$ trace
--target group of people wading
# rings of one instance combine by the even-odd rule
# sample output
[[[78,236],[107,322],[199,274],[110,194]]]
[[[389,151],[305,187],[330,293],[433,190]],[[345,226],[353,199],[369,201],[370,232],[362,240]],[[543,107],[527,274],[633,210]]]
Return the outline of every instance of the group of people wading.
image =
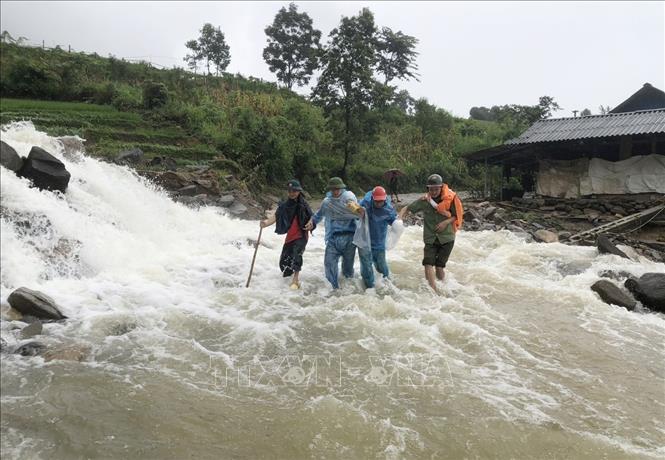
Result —
[[[456,234],[462,223],[463,211],[460,199],[448,186],[439,174],[431,174],[427,181],[427,192],[421,198],[402,208],[398,213],[383,187],[377,185],[359,201],[353,192],[348,189],[340,177],[332,177],[328,183],[328,191],[318,210],[314,213],[304,197],[301,185],[298,180],[290,180],[287,185],[288,198],[279,204],[274,216],[260,222],[262,229],[276,223],[276,233],[286,235],[279,263],[284,277],[292,276],[291,289],[300,289],[299,276],[303,262],[303,255],[310,235],[323,219],[325,226],[325,248],[324,265],[326,278],[335,289],[339,288],[339,263],[340,257],[343,277],[352,278],[354,274],[354,261],[357,248],[360,261],[362,279],[367,289],[375,286],[374,268],[386,279],[390,273],[386,258],[386,241],[389,227],[408,212],[423,213],[424,256],[422,262],[425,272],[425,277],[432,289],[437,293],[436,279],[443,280],[445,275],[444,269],[453,248]],[[358,227],[364,225],[369,241],[358,238]]]

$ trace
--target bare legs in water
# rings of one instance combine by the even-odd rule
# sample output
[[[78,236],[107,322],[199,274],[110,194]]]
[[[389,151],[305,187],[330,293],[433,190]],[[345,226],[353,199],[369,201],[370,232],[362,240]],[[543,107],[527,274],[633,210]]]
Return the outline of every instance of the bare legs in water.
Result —
[[[444,268],[440,267],[435,267],[431,265],[425,265],[424,268],[425,272],[425,276],[430,286],[435,293],[440,294],[440,292],[437,287],[436,282],[437,279],[443,281],[445,277],[445,272]]]

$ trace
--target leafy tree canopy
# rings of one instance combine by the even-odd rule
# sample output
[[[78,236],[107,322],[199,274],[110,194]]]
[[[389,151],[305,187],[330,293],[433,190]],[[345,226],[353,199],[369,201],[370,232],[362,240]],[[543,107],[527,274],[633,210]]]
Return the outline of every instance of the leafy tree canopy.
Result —
[[[263,52],[263,57],[272,72],[276,73],[277,78],[290,90],[294,84],[299,86],[306,85],[318,64],[318,57],[320,46],[319,42],[322,32],[313,28],[312,20],[306,12],[298,13],[297,6],[291,2],[288,9],[281,8],[277,14],[272,24],[265,28],[265,32],[268,37],[268,44]]]
[[[514,104],[498,106],[493,106],[489,108],[483,106],[479,107],[472,107],[470,111],[470,117],[477,120],[506,122],[522,125],[531,125],[536,121],[542,119],[550,118],[554,111],[562,110],[551,96],[543,96],[539,98],[539,104],[531,106]]]
[[[377,42],[378,60],[377,71],[384,76],[384,84],[387,84],[394,79],[407,79],[412,78],[418,80],[417,67],[415,60],[418,55],[415,49],[419,39],[402,33],[401,31],[393,32],[390,28],[384,27],[379,35]]]
[[[191,52],[184,59],[190,68],[195,70],[199,62],[204,61],[208,76],[211,74],[210,69],[211,63],[215,68],[217,76],[226,69],[230,62],[230,47],[226,44],[224,35],[219,27],[215,28],[212,24],[206,22],[200,31],[200,37],[196,40],[188,40],[185,45]]]

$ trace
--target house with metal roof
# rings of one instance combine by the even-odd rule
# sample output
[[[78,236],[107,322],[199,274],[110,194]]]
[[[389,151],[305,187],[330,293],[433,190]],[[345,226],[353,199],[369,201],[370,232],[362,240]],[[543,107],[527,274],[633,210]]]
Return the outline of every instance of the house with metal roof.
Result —
[[[525,189],[534,188],[539,195],[570,198],[581,196],[606,194],[665,193],[665,93],[647,83],[638,91],[607,114],[565,118],[539,120],[518,137],[507,141],[502,145],[466,154],[467,160],[492,165],[502,165],[504,178],[518,174],[525,178],[522,182]],[[525,179],[535,176],[535,182]]]

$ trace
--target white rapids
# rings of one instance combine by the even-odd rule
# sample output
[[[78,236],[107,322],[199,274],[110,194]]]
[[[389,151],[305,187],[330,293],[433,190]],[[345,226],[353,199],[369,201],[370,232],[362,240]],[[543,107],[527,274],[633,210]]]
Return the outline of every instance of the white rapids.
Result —
[[[170,200],[166,194],[127,168],[79,155],[65,155],[61,143],[25,122],[2,127],[2,139],[24,156],[37,144],[62,160],[73,177],[65,194],[40,191],[6,169],[1,168],[1,334],[10,350],[27,341],[20,338],[22,322],[8,317],[7,296],[21,285],[50,295],[61,307],[68,320],[44,325],[43,335],[34,338],[50,348],[73,346],[89,350],[82,362],[2,353],[0,434],[3,458],[526,458],[665,458],[665,315],[642,311],[632,312],[605,304],[588,288],[605,269],[634,273],[665,272],[665,265],[598,254],[595,248],[530,243],[510,232],[460,232],[451,258],[442,296],[434,296],[423,281],[421,228],[408,226],[396,248],[387,254],[393,278],[365,292],[358,274],[337,292],[331,290],[323,275],[323,233],[318,229],[306,248],[301,291],[291,291],[276,267],[284,237],[264,231],[250,288],[245,287],[259,222],[232,219],[220,208],[191,209]]]

